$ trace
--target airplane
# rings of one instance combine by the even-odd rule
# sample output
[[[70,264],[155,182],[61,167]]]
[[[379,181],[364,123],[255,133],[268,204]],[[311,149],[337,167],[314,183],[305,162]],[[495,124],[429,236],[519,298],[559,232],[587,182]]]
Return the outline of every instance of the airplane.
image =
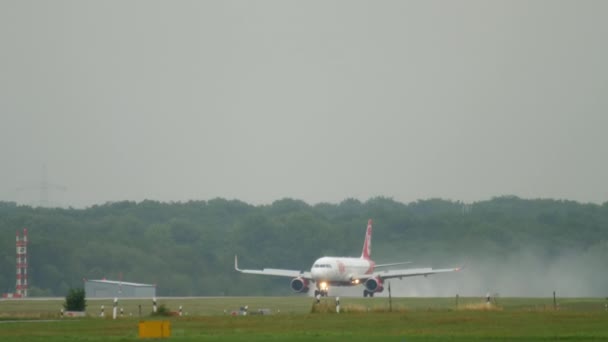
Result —
[[[315,296],[328,296],[329,286],[354,286],[362,284],[364,286],[363,297],[373,297],[375,293],[381,293],[384,289],[384,283],[386,279],[416,276],[427,276],[432,274],[459,271],[461,267],[443,269],[421,268],[387,270],[377,271],[376,268],[380,268],[411,263],[409,262],[402,262],[386,264],[375,264],[371,257],[372,221],[371,218],[368,223],[361,256],[359,258],[353,257],[321,257],[314,262],[310,271],[291,270],[267,268],[260,270],[239,269],[237,255],[235,255],[235,270],[241,273],[287,277],[293,278],[289,286],[296,292],[303,293],[308,291],[312,283],[316,285]]]

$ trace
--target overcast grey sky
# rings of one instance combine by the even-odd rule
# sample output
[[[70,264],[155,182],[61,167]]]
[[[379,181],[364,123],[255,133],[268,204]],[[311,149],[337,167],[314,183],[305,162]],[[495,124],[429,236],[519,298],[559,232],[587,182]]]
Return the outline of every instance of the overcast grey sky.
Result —
[[[554,198],[601,203],[608,200],[608,66],[608,1],[211,1],[0,1],[0,200],[37,203],[43,165],[48,169],[48,181],[68,187],[66,191],[50,190],[50,200],[58,205],[87,206],[108,201],[151,199],[169,201],[223,197],[261,205],[288,196],[313,203],[386,196],[405,202],[434,197],[471,202],[507,194],[530,198]]]

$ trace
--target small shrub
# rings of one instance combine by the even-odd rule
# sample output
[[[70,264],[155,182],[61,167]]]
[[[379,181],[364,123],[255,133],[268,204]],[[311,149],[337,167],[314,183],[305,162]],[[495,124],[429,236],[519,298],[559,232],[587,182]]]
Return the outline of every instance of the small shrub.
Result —
[[[167,307],[163,304],[162,303],[159,307],[158,305],[157,311],[156,313],[152,313],[152,316],[171,316],[172,314],[169,308]]]
[[[64,308],[68,311],[85,311],[86,305],[85,290],[81,288],[72,289],[74,288],[71,288],[66,296],[65,303],[63,304]]]

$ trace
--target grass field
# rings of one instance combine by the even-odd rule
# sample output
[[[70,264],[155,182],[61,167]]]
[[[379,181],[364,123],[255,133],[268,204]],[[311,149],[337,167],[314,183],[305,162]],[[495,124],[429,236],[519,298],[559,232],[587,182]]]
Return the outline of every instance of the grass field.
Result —
[[[313,299],[304,297],[227,297],[213,298],[160,299],[158,303],[175,310],[181,305],[186,316],[169,318],[172,326],[172,340],[179,341],[309,341],[366,341],[372,339],[380,341],[551,341],[555,340],[608,341],[608,313],[605,309],[606,300],[602,298],[577,298],[559,299],[559,309],[554,311],[552,298],[504,298],[489,306],[478,298],[460,298],[457,308],[455,298],[393,298],[391,313],[387,298],[341,298],[341,314],[334,314],[334,298],[323,299],[318,307],[324,313],[311,313]],[[112,300],[88,300],[88,317],[83,319],[59,318],[62,299],[41,301],[0,300],[0,341],[137,341],[138,307],[142,305],[143,319],[160,319],[147,316],[151,310],[151,300],[121,300],[118,307],[124,307],[125,318],[111,320]],[[250,316],[231,316],[231,312],[248,304]],[[250,315],[263,308],[270,309],[273,315]],[[105,307],[106,319],[98,318],[102,303]]]

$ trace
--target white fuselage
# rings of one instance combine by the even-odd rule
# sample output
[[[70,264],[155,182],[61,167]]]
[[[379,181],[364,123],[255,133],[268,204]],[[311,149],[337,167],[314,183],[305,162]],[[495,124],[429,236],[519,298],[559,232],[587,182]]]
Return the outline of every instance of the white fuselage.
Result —
[[[346,286],[351,285],[357,285],[358,283],[354,282],[354,277],[372,273],[374,269],[375,263],[371,260],[359,258],[345,257],[322,257],[315,261],[311,269],[311,274],[314,281],[318,283],[321,282],[325,282],[329,284]]]

